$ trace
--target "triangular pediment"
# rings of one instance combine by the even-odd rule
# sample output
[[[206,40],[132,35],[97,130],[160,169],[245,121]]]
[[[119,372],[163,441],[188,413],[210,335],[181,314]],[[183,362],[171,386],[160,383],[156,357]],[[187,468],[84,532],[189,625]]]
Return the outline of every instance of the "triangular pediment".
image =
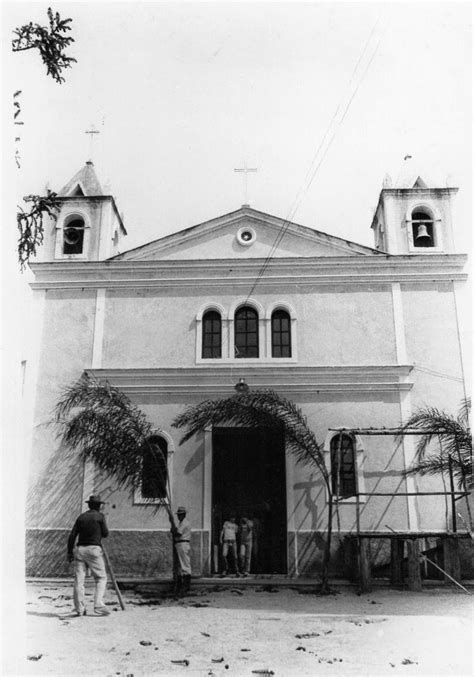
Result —
[[[123,253],[114,258],[122,260],[190,260],[266,258],[270,256],[274,258],[291,257],[320,257],[366,255],[379,255],[377,250],[307,227],[261,212],[246,206],[236,211],[175,233]]]

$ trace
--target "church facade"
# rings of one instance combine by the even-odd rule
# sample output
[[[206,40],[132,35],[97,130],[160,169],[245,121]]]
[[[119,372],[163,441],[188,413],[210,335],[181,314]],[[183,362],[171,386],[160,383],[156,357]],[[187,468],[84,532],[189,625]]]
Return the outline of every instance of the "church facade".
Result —
[[[105,477],[57,438],[50,416],[64,388],[85,372],[122,389],[154,424],[160,447],[166,452],[173,506],[185,504],[192,527],[192,575],[208,575],[219,571],[218,541],[222,520],[231,514],[252,518],[259,527],[259,546],[253,561],[253,573],[314,576],[320,571],[327,520],[327,494],[316,468],[296,463],[277,435],[225,425],[205,431],[183,445],[171,421],[189,405],[233,395],[236,384],[244,382],[252,389],[270,389],[293,401],[302,411],[321,445],[338,495],[332,571],[343,576],[342,541],[357,529],[378,532],[444,532],[450,527],[445,496],[416,496],[417,491],[446,491],[441,479],[405,477],[403,472],[413,460],[415,441],[409,436],[397,445],[391,436],[366,436],[359,429],[399,426],[418,406],[431,405],[455,413],[466,394],[457,295],[466,281],[466,255],[455,252],[451,208],[456,188],[429,187],[416,175],[408,186],[383,188],[372,223],[374,248],[363,246],[259,211],[247,206],[128,251],[125,247],[126,230],[112,196],[104,195],[92,163],[88,162],[59,193],[60,213],[47,227],[41,262],[32,263],[34,297],[40,325],[27,518],[27,575],[36,576],[66,575],[66,535],[90,493],[102,494],[111,533],[106,545],[118,576],[169,576],[173,565],[167,511],[155,509],[165,500],[144,467],[142,487],[133,492],[118,489],[112,477]],[[333,468],[340,427],[344,429],[341,464]]]

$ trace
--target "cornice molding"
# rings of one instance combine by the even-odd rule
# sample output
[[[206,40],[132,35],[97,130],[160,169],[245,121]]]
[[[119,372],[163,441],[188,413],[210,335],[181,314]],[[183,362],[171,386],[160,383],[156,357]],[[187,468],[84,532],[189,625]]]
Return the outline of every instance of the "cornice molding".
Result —
[[[239,289],[248,289],[249,284],[254,282],[262,267],[264,259],[219,259],[211,260],[126,261],[114,260],[91,262],[67,261],[30,264],[36,279],[30,285],[35,289],[111,288],[144,288],[217,287]],[[293,257],[274,259],[270,262],[260,283],[260,287],[287,287],[293,283],[300,285],[369,284],[389,284],[393,282],[410,282],[423,283],[430,282],[465,281],[468,275],[462,271],[467,259],[467,254],[446,254],[393,256],[381,254],[377,256],[305,257]]]
[[[85,373],[99,380],[105,380],[129,394],[141,395],[158,394],[213,396],[229,396],[234,394],[234,385],[241,378],[245,378],[250,387],[256,389],[270,389],[290,394],[366,392],[379,393],[409,391],[412,387],[412,382],[407,380],[413,367],[409,365],[326,366],[304,367],[276,365],[257,366],[249,365],[239,367],[226,365],[218,366],[199,365],[194,367],[181,367],[110,369],[87,369]]]

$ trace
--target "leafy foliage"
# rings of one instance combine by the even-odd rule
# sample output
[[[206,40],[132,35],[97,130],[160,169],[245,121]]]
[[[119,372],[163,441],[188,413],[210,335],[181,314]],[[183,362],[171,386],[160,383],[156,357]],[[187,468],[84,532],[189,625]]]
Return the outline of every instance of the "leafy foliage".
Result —
[[[71,30],[71,18],[61,19],[59,12],[53,13],[52,9],[48,8],[47,13],[49,21],[49,26],[41,26],[40,24],[31,22],[13,30],[14,36],[12,43],[13,53],[37,48],[47,69],[47,74],[60,84],[66,80],[62,76],[63,70],[69,67],[78,60],[66,55],[65,51],[75,39],[66,33]]]
[[[14,116],[13,114],[14,125],[22,126],[24,122],[18,119],[22,112],[21,107],[20,99],[19,98],[22,93],[20,89],[13,93],[13,98]],[[18,168],[22,167],[20,161],[21,159],[18,145],[15,150],[15,161]],[[15,137],[15,144],[20,142],[21,138],[19,136]]]
[[[308,428],[306,419],[299,408],[291,401],[281,397],[272,390],[254,390],[243,393],[239,393],[228,398],[219,400],[207,400],[195,406],[188,407],[185,412],[174,419],[172,426],[179,428],[187,427],[187,431],[179,443],[182,444],[207,426],[225,422],[254,428],[277,427],[281,428],[285,437],[286,450],[295,456],[299,462],[309,462],[319,469],[328,488],[330,488],[329,477],[324,460],[323,454],[312,431]]]
[[[125,394],[107,382],[100,382],[85,373],[77,382],[66,388],[55,409],[55,416],[59,434],[65,444],[78,450],[84,458],[90,459],[102,470],[114,476],[120,486],[134,489],[140,486],[144,454],[161,454],[159,447],[151,442],[152,435],[158,432],[147,419],[143,412],[131,402]],[[164,504],[172,520],[170,500]],[[160,478],[167,487],[169,500],[169,486],[165,478]],[[157,462],[155,468],[163,467],[161,463]]]
[[[29,195],[23,198],[26,203],[31,203],[31,207],[29,211],[25,211],[21,206],[18,206],[17,219],[17,224],[19,232],[18,249],[18,258],[22,271],[31,257],[35,255],[38,247],[42,244],[44,237],[44,230],[43,219],[46,214],[56,221],[59,208],[59,202],[57,199],[57,194],[48,189],[47,196]]]
[[[404,432],[415,429],[425,433],[419,437],[416,449],[417,458],[415,463],[407,470],[406,474],[436,475],[452,471],[459,488],[468,490],[473,487],[473,479],[472,436],[470,426],[470,420],[471,399],[463,401],[457,417],[446,412],[432,407],[419,408],[402,427],[399,439],[403,436]],[[430,444],[435,441],[437,445],[437,451],[429,453]]]

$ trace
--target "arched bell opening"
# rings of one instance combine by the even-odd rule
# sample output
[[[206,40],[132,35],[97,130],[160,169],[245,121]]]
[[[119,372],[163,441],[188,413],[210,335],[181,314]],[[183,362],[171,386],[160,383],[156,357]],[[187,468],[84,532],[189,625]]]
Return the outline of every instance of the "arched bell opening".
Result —
[[[433,217],[425,210],[417,209],[412,214],[412,223],[413,243],[414,247],[423,248],[435,246],[435,233]]]

